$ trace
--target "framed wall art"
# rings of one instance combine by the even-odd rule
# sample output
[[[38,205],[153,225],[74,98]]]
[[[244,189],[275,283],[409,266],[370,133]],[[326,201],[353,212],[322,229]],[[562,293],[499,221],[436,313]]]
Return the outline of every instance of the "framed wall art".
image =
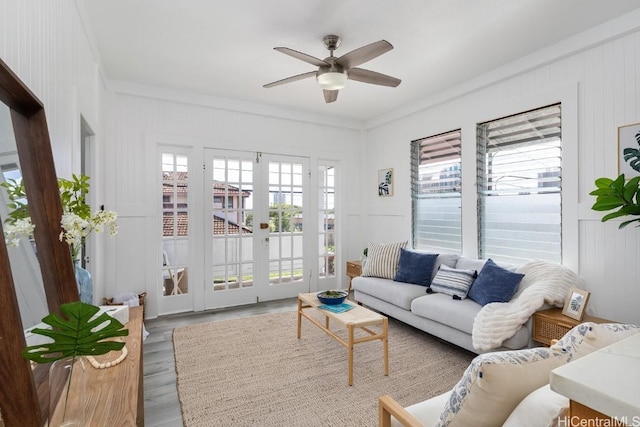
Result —
[[[624,173],[627,179],[640,175],[640,123],[618,127],[618,174]]]
[[[585,308],[589,298],[590,293],[584,290],[576,288],[572,288],[569,292],[565,301],[562,313],[563,314],[576,320],[581,321],[584,315]]]
[[[393,168],[386,169],[382,169],[378,171],[378,195],[382,197],[393,196],[393,182],[394,178],[393,173]]]

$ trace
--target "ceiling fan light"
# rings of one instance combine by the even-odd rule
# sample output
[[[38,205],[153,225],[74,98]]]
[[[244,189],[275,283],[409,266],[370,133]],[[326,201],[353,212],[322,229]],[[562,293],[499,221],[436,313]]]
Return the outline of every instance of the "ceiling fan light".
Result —
[[[319,84],[323,90],[337,90],[341,89],[345,87],[348,79],[346,72],[325,72],[317,75],[317,80]]]

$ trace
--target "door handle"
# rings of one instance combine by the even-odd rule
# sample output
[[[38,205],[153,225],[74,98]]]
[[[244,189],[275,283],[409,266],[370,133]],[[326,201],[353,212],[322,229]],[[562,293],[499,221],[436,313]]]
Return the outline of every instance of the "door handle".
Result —
[[[267,223],[260,223],[260,229],[267,229],[269,228],[269,224]]]

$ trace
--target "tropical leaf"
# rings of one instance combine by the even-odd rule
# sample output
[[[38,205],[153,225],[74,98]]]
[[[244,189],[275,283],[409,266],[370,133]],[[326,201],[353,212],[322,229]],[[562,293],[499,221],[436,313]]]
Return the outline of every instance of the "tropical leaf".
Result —
[[[623,205],[625,202],[623,198],[617,195],[606,195],[602,196],[598,196],[596,201],[592,207],[593,210],[600,211],[604,211],[614,209]]]
[[[99,308],[95,306],[78,301],[60,305],[61,311],[66,318],[61,317],[54,313],[45,316],[42,321],[51,326],[51,329],[35,328],[30,332],[48,337],[53,340],[53,342],[26,347],[22,353],[23,357],[38,363],[47,363],[67,357],[103,355],[113,350],[120,350],[124,346],[123,342],[110,341],[109,338],[128,335],[128,331],[119,321],[104,313],[98,316]]]
[[[597,188],[602,189],[606,189],[610,188],[613,181],[612,179],[604,177],[595,180],[595,184]],[[624,174],[621,175],[624,176]]]
[[[625,148],[623,151],[623,157],[625,162],[629,163],[629,166],[636,171],[640,172],[640,150],[632,148]]]
[[[640,218],[636,218],[634,219],[622,222],[619,226],[618,228],[621,229],[634,222],[640,222]],[[640,226],[639,224],[638,226]]]
[[[640,181],[640,175],[631,179],[625,184],[623,193],[623,197],[626,202],[632,203],[634,198],[638,190],[638,185]]]

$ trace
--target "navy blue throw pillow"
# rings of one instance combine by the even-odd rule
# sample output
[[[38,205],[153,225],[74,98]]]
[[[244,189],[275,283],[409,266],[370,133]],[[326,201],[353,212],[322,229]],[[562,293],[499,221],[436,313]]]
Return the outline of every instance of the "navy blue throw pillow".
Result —
[[[413,251],[401,248],[398,269],[394,281],[409,283],[425,286],[430,286],[432,275],[438,254],[430,254]]]
[[[467,296],[474,301],[483,306],[493,302],[508,302],[516,292],[519,284],[524,276],[524,274],[516,273],[512,272],[497,265],[489,258],[484,265],[470,289]]]

